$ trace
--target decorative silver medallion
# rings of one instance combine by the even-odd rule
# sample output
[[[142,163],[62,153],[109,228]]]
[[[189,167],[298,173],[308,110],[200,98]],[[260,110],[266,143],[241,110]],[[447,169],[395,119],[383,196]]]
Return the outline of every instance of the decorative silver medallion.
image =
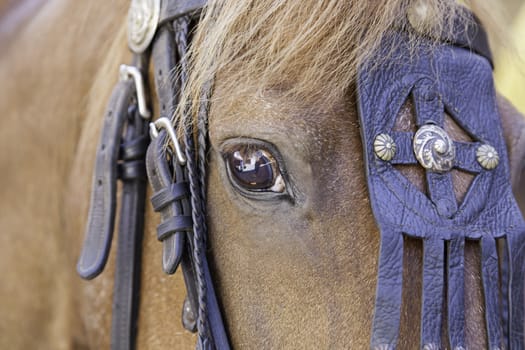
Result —
[[[393,350],[394,348],[395,347],[389,344],[381,344],[373,347],[373,350]]]
[[[141,53],[145,51],[151,42],[156,30],[158,24],[160,13],[160,0],[132,0],[128,14],[128,45],[131,50],[136,53]]]
[[[439,344],[432,343],[428,343],[430,344],[426,344],[423,346],[423,350],[438,350],[441,348],[437,345]]]
[[[392,137],[387,134],[383,133],[376,136],[375,140],[373,145],[375,154],[381,159],[385,161],[390,161],[394,157],[396,150],[396,145]]]
[[[448,171],[454,166],[455,152],[455,147],[453,141],[443,129],[433,124],[426,124],[419,129],[416,133],[413,140],[413,147],[415,155],[419,163],[426,169],[440,173]]]
[[[497,152],[494,147],[490,146],[491,145],[484,144],[477,149],[476,154],[477,160],[482,167],[488,170],[494,169],[498,165],[499,161],[499,156]]]
[[[436,12],[434,8],[427,1],[423,0],[415,0],[410,6],[407,11],[407,17],[410,24],[414,29],[422,33],[429,32],[436,23]]]

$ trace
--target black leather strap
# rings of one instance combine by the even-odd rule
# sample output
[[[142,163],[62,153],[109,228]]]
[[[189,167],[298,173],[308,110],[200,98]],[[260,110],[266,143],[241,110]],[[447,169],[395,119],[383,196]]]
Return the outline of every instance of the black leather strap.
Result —
[[[507,242],[505,240],[503,247],[500,246],[499,249],[501,264],[500,274],[501,296],[501,305],[502,327],[504,344],[509,350],[510,315],[510,297],[509,299],[510,291],[510,265],[511,263],[509,258]]]
[[[143,162],[143,173],[139,174],[142,178],[146,179],[146,173],[144,161],[145,157],[145,153],[149,144],[150,140],[149,135],[146,133],[142,135],[140,134],[128,141],[126,136],[120,148],[120,160],[128,162],[130,161],[139,160]],[[132,110],[127,113],[133,113],[137,111],[134,106]],[[133,125],[133,121],[129,121],[129,124]],[[143,123],[141,124],[145,125],[148,123]],[[135,124],[139,124],[138,122]]]
[[[144,224],[144,212],[146,184],[146,175],[144,158],[149,139],[147,132],[147,122],[138,114],[135,86],[133,80],[126,80],[118,83],[110,100],[105,116],[101,139],[98,148],[94,174],[92,195],[84,245],[77,267],[79,274],[86,279],[94,278],[104,269],[110,249],[114,226],[116,201],[116,177],[123,181],[122,188],[119,230],[113,299],[112,328],[112,349],[129,350],[135,348],[136,326],[138,305],[141,246]],[[140,64],[141,58],[135,60]]]
[[[183,252],[186,232],[191,230],[191,222],[183,221],[179,227],[176,222],[181,217],[185,218],[192,217],[187,195],[161,206],[157,206],[156,210],[161,214],[161,222],[157,229],[159,238],[163,243],[163,270],[169,274],[174,274],[181,260]],[[180,175],[184,176],[182,169],[172,172],[171,165],[167,158],[166,149],[167,140],[165,131],[161,131],[158,137],[152,141],[146,157],[148,176],[154,192],[153,198],[158,198],[172,187],[173,182],[181,181],[179,187],[188,182]],[[189,193],[187,189],[183,191]]]
[[[80,276],[86,279],[92,279],[102,272],[106,264],[113,234],[116,202],[116,194],[117,166],[123,128],[128,116],[128,111],[134,91],[133,81],[121,81],[116,85],[105,113],[101,136],[97,150],[88,220],[83,247],[77,266],[77,270]]]
[[[207,259],[204,259],[203,266],[205,281],[207,288],[207,296],[206,294],[208,312],[207,316],[208,320],[209,330],[212,340],[213,349],[220,350],[230,350],[230,346],[228,337],[222,317],[222,315],[216,295]]]
[[[160,117],[166,117],[171,118],[177,106],[178,92],[181,89],[177,78],[176,80],[177,55],[174,38],[170,23],[159,28],[155,42],[153,43],[152,54],[152,59],[155,73],[154,75],[155,87],[158,98],[158,108],[160,112]]]
[[[170,186],[160,190],[154,194],[151,198],[151,202],[153,207],[155,211],[160,211],[166,206],[175,201],[183,198],[189,196],[188,183],[186,182],[178,182],[174,183]]]
[[[525,298],[524,294],[525,272],[524,268],[525,256],[525,228],[515,225],[516,229],[510,232],[506,237],[507,249],[509,260],[509,297],[509,319],[508,324],[509,328],[508,333],[509,334],[508,349],[525,349],[524,330],[524,312]]]
[[[143,160],[138,160],[134,161],[128,161],[118,165],[118,175],[119,179],[124,180],[131,180],[140,179],[145,180],[146,178],[145,169],[145,165]]]
[[[464,257],[464,249],[465,241],[463,237],[459,237],[451,240],[448,244],[447,257],[447,274],[448,278],[447,282],[448,328],[449,341],[451,349],[466,349],[465,336],[465,296],[464,273],[465,268]]]
[[[135,348],[140,285],[141,249],[144,227],[144,218],[145,200],[147,180],[144,160],[149,139],[147,131],[147,122],[138,113],[137,106],[133,105],[128,111],[128,120],[124,137],[120,151],[119,164],[122,169],[127,169],[120,173],[122,185],[119,231],[117,243],[115,278],[113,297],[112,326],[112,333],[111,345],[112,349],[125,350],[130,350]]]
[[[161,25],[166,23],[171,22],[177,18],[184,16],[191,15],[198,15],[201,10],[206,4],[208,0],[195,0],[175,1],[163,0],[161,3],[160,17],[159,22]]]
[[[480,243],[481,249],[481,267],[485,304],[486,326],[488,338],[488,344],[489,349],[494,349],[501,348],[502,331],[499,298],[499,267],[499,263],[497,251],[496,242],[493,238],[487,237],[481,239]]]
[[[403,238],[401,232],[382,230],[380,250],[378,273],[375,306],[373,322],[373,329],[371,341],[371,349],[391,349],[395,348],[398,339],[402,292],[403,258]]]
[[[444,241],[440,239],[429,238],[424,241],[423,245],[424,249],[423,258],[423,287],[421,325],[421,338],[422,344],[436,344],[438,349],[442,348],[441,343],[441,334],[444,287],[444,251],[445,253]]]
[[[190,215],[175,216],[169,219],[164,221],[158,225],[157,229],[158,235],[158,239],[161,241],[165,240],[169,235],[175,234],[179,232],[185,232],[191,230],[193,226],[192,218]]]

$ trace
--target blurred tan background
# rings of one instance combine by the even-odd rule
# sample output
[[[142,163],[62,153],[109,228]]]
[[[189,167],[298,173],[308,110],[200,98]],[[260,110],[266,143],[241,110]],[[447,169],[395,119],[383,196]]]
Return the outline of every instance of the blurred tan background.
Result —
[[[509,42],[504,44],[504,46],[496,49],[495,55],[496,65],[495,74],[496,84],[500,92],[514,103],[514,104],[521,112],[525,114],[525,0],[495,0],[504,2],[506,12],[505,17],[507,16],[510,35],[508,38]]]

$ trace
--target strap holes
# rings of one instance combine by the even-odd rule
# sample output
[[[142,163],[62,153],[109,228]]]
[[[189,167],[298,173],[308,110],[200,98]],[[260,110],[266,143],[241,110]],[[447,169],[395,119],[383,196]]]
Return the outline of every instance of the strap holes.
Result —
[[[160,68],[158,71],[158,75],[161,76],[162,75],[162,71]]]
[[[101,186],[103,182],[102,181],[101,179],[98,179],[97,184],[99,186]]]
[[[106,145],[104,143],[103,145],[102,143],[101,148],[102,151],[105,150]]]
[[[162,105],[162,109],[164,112],[166,108],[164,107],[166,107],[164,103]]]
[[[111,118],[112,114],[112,111],[109,111],[107,115],[108,118]]]

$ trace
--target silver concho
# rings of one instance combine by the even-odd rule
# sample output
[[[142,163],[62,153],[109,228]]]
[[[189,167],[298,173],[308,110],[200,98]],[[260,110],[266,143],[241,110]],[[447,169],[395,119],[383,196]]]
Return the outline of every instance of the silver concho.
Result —
[[[476,154],[477,160],[482,167],[488,170],[494,169],[498,165],[499,161],[499,157],[498,153],[495,148],[490,145],[484,144],[477,149]]]
[[[428,343],[430,344],[426,344],[423,346],[423,350],[438,350],[440,349],[439,345],[438,345],[434,343]]]
[[[394,348],[394,346],[389,344],[381,344],[373,347],[373,350],[393,350]]]
[[[146,50],[151,42],[156,30],[160,14],[160,0],[132,0],[128,14],[128,45],[131,50],[136,53],[141,53]]]
[[[436,16],[437,16],[435,8],[430,5],[428,1],[422,0],[413,1],[407,11],[407,17],[410,24],[413,28],[418,31],[424,33],[431,31],[436,24]]]
[[[455,154],[455,147],[453,141],[443,129],[433,124],[428,124],[421,127],[416,133],[413,140],[413,147],[415,155],[419,163],[425,168],[435,172],[446,172],[452,168],[454,164]]]
[[[385,133],[383,133],[376,136],[375,140],[373,145],[375,154],[381,159],[385,161],[390,161],[394,157],[396,150],[396,145],[394,141],[391,136]]]

